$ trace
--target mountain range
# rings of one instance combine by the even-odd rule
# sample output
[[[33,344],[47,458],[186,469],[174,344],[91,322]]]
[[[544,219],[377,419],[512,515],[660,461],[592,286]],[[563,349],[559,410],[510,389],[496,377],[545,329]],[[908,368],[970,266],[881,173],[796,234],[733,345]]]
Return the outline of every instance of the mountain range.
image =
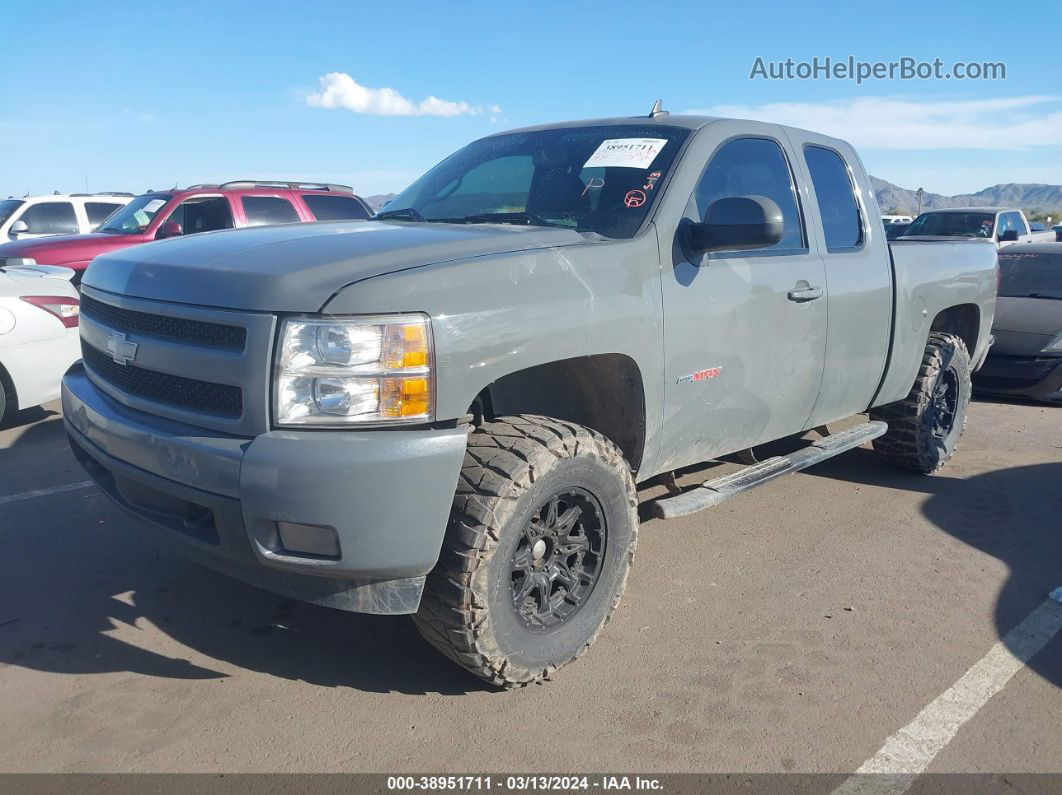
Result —
[[[368,196],[363,197],[373,211],[374,213],[379,211],[383,206],[385,204],[397,195],[396,193],[387,193],[389,194],[384,194]]]
[[[1033,210],[1051,210],[1062,209],[1062,185],[1006,183],[995,185],[972,194],[963,194],[951,196],[927,192],[923,193],[922,210],[958,207],[999,206]],[[872,176],[870,180],[882,213],[897,209],[913,214],[918,208],[918,199],[916,191],[908,190]]]

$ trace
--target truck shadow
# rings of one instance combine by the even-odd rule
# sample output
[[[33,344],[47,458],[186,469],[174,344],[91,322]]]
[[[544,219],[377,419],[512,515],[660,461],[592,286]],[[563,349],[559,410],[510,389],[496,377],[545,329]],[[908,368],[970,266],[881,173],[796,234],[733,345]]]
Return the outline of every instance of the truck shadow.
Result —
[[[36,406],[17,411],[13,410],[4,413],[3,419],[0,423],[0,431],[23,427],[43,420],[49,417],[56,416],[58,412],[40,406]]]
[[[896,470],[884,464],[872,451],[860,448],[808,469],[806,473],[854,483],[926,493],[928,498],[922,506],[922,514],[939,529],[1008,565],[1010,575],[999,592],[994,609],[994,622],[1000,639],[1046,599],[1051,590],[1062,585],[1062,467],[1062,461],[992,471],[966,479],[951,477],[944,473],[928,477]],[[1059,648],[1059,638],[1030,660],[1027,666],[1053,684],[1062,688],[1062,656],[1050,650]]]
[[[326,687],[349,687],[367,691],[452,695],[495,690],[432,650],[420,637],[409,618],[352,614],[292,601],[230,579],[140,539],[136,521],[119,510],[95,489],[89,488],[0,505],[0,669],[9,664],[63,675],[126,672],[173,679],[206,680],[240,676],[251,671]],[[11,466],[54,446],[57,422],[51,421],[28,428],[3,455]],[[54,457],[73,457],[65,448]]]

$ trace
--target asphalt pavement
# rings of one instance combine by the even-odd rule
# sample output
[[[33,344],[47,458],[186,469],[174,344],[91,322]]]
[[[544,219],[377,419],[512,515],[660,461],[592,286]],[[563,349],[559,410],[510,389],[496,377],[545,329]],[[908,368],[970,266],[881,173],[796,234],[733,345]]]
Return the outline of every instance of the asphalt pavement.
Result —
[[[1062,584],[1062,407],[977,400],[955,459],[938,476],[920,477],[892,470],[861,448],[691,517],[667,521],[646,519],[625,600],[593,649],[551,682],[513,692],[496,691],[442,658],[422,642],[407,618],[362,616],[296,603],[225,578],[141,541],[136,525],[90,486],[66,446],[58,404],[18,414],[0,434],[0,771],[573,772],[851,772],[893,753],[921,753],[928,772],[1062,772],[1062,633],[1048,631],[1038,647],[1029,647],[1030,630],[1052,590]],[[700,470],[684,474],[686,484],[708,476]],[[646,500],[664,490],[653,485],[641,491]],[[920,750],[902,750],[911,736]]]

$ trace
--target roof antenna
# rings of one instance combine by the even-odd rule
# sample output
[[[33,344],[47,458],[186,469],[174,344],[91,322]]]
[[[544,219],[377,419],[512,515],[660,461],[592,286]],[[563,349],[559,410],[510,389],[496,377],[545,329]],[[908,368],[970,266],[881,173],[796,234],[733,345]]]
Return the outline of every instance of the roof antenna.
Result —
[[[662,99],[657,99],[654,104],[648,118],[654,118],[669,115],[669,112],[663,109],[662,104]]]

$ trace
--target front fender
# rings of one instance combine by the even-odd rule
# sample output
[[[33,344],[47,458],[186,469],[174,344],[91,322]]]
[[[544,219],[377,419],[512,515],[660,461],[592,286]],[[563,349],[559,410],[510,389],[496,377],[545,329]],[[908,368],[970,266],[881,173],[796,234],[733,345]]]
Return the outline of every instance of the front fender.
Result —
[[[477,394],[501,377],[537,365],[599,353],[621,353],[635,361],[645,376],[647,439],[654,439],[662,398],[662,380],[652,375],[660,370],[662,338],[658,251],[653,227],[633,240],[599,242],[467,259],[408,269],[367,279],[342,289],[323,310],[340,315],[422,311],[431,317],[436,351],[436,418],[443,421],[464,417]]]

